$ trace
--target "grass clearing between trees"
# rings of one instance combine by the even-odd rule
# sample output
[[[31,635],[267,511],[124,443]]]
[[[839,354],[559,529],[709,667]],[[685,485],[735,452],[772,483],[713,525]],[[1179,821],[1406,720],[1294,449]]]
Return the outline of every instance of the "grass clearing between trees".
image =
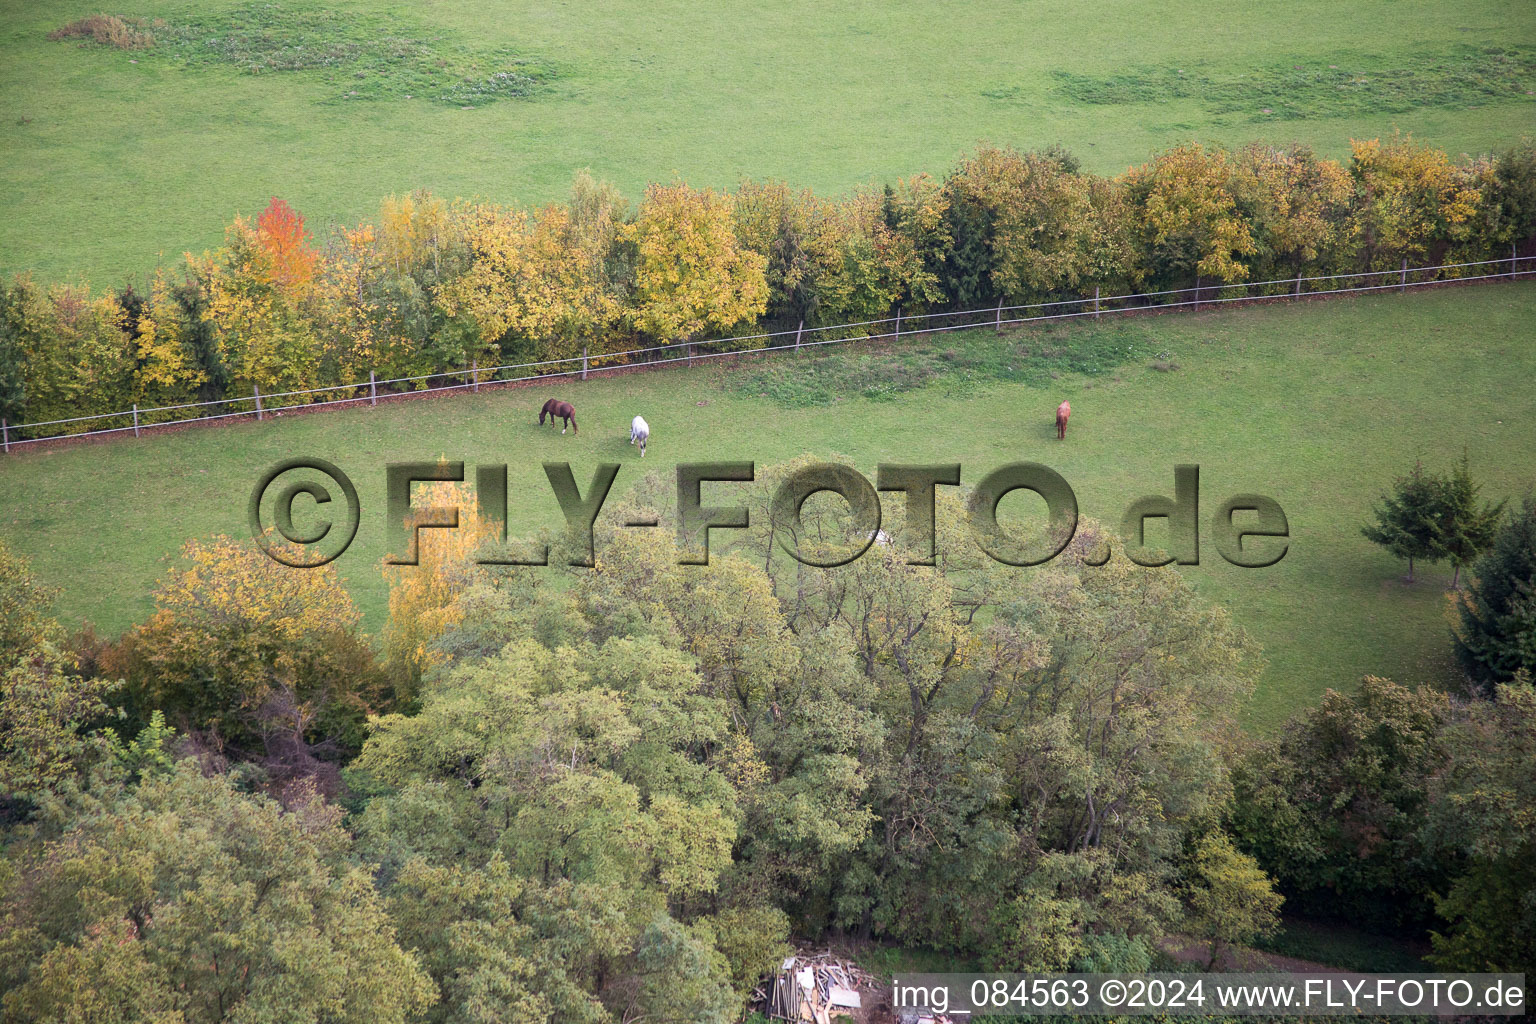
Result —
[[[442,195],[537,203],[563,197],[576,169],[588,167],[636,199],[645,183],[680,177],[698,186],[731,187],[744,177],[777,178],[830,195],[920,172],[942,174],[979,140],[1028,149],[1063,143],[1095,173],[1115,173],[1179,142],[1303,141],[1329,156],[1346,156],[1351,138],[1383,137],[1398,128],[1453,154],[1483,152],[1513,143],[1532,129],[1531,56],[1536,26],[1522,0],[1364,0],[1345,9],[1324,0],[1238,7],[1215,0],[1162,0],[1130,10],[1112,0],[977,0],[935,15],[930,3],[776,0],[746,6],[618,0],[600,5],[491,0],[429,5],[383,0],[137,0],[106,8],[120,18],[164,23],[166,52],[47,39],[52,31],[103,11],[95,0],[0,0],[0,184],[11,201],[0,227],[0,272],[31,270],[49,281],[85,276],[103,288],[216,244],[234,214],[254,215],[276,194],[300,209],[315,232],[375,216],[381,197],[426,187]],[[440,76],[484,85],[464,93],[435,85]]]
[[[878,343],[819,357],[775,355],[737,366],[709,365],[308,414],[13,454],[0,460],[0,534],[62,592],[58,610],[67,622],[113,633],[149,615],[152,587],[190,537],[247,534],[245,502],[260,473],[282,458],[305,455],[329,459],[353,477],[363,502],[359,537],[337,564],[373,632],[384,622],[384,467],[387,462],[449,459],[509,465],[511,531],[523,534],[558,521],[558,509],[539,464],[567,460],[584,487],[597,461],[621,461],[617,490],[685,461],[749,459],[764,467],[805,453],[848,456],[871,477],[878,462],[961,461],[966,484],[1010,460],[1044,461],[1074,486],[1082,514],[1115,525],[1132,499],[1172,491],[1175,463],[1201,465],[1202,563],[1182,570],[1261,642],[1269,665],[1246,717],[1256,728],[1270,729],[1328,688],[1349,688],[1368,672],[1412,684],[1443,680],[1453,668],[1446,607],[1449,567],[1425,567],[1409,586],[1402,566],[1359,533],[1374,500],[1417,459],[1441,471],[1466,452],[1485,497],[1518,496],[1536,481],[1536,281],[1519,282],[1019,329],[999,338],[989,329],[903,342],[900,353],[875,354]],[[1245,571],[1219,560],[1209,533],[1209,516],[1227,495],[1255,491],[1275,497],[1287,511],[1293,540],[1284,561],[1269,569]],[[925,366],[923,387],[873,391],[853,377],[811,370],[816,361]],[[1126,358],[1089,367],[997,361],[1010,352],[1121,351]],[[574,402],[582,433],[565,436],[536,424],[538,408],[551,396]],[[652,426],[649,456],[641,463],[626,438],[630,419],[639,412]],[[1064,397],[1073,403],[1068,440],[1056,442],[1052,412]],[[728,485],[710,485],[705,503],[728,497]],[[1012,378],[982,367],[1019,366]]]

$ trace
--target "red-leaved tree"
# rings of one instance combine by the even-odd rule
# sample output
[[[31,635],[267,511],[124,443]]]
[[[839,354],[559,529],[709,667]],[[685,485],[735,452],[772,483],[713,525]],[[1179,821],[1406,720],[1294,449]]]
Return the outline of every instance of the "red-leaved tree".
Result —
[[[283,200],[274,196],[257,221],[259,239],[270,257],[274,281],[285,289],[302,288],[313,278],[318,255],[309,245],[310,238],[304,229],[304,218]]]

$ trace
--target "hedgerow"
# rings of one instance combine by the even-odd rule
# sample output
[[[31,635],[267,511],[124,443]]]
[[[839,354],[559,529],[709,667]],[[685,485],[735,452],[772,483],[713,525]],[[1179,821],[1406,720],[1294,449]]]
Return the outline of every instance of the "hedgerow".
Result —
[[[1271,281],[1259,294],[1310,290],[1304,278],[1536,254],[1536,142],[1460,162],[1407,137],[1356,142],[1348,164],[1321,158],[1305,147],[1253,144],[1235,151],[1184,144],[1114,178],[1088,174],[1065,152],[978,147],[942,179],[925,175],[831,199],[775,182],[747,182],[727,193],[677,183],[650,186],[638,205],[582,172],[566,201],[534,209],[439,198],[426,192],[385,199],[373,221],[312,236],[300,215],[278,198],[254,221],[236,217],[221,247],[156,271],[142,294],[130,286],[98,295],[77,284],[40,285],[23,274],[0,288],[0,413],[13,425],[141,408],[268,396],[268,407],[314,400],[287,392],[337,387],[323,397],[349,397],[372,378],[419,389],[474,368],[606,355],[651,346],[950,311],[1105,295],[1197,288],[1214,299],[1230,284]],[[218,413],[216,405],[142,414],[143,422]],[[1416,281],[1465,273],[1453,268],[1420,274]]]

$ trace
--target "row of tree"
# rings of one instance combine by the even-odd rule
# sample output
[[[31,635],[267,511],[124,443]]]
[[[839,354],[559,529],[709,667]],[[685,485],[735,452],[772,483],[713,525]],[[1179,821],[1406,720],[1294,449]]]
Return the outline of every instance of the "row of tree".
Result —
[[[0,414],[13,423],[252,396],[386,379],[420,378],[482,366],[535,362],[778,328],[853,323],[909,314],[1122,293],[1505,258],[1536,240],[1536,144],[1457,164],[1438,150],[1401,138],[1356,143],[1348,164],[1320,158],[1303,146],[1252,145],[1236,151],[1182,145],[1114,178],[1085,174],[1066,152],[979,148],[941,180],[924,175],[841,198],[822,197],[775,182],[748,182],[728,194],[681,184],[651,185],[636,208],[609,186],[578,174],[567,202],[531,209],[441,199],[425,193],[385,200],[375,221],[312,239],[298,213],[276,198],[254,222],[236,219],[221,248],[159,271],[147,286],[96,295],[81,285],[40,286],[23,275],[0,287]]]
[[[790,935],[849,934],[949,950],[998,970],[1146,971],[1173,930],[1208,940],[1212,956],[1273,929],[1283,890],[1308,908],[1402,907],[1410,924],[1440,923],[1434,961],[1448,970],[1530,970],[1536,963],[1530,761],[1536,752],[1536,697],[1522,672],[1483,702],[1368,680],[1355,698],[1331,693],[1276,740],[1254,747],[1231,717],[1260,670],[1254,643],[1171,570],[1086,561],[1108,537],[1091,523],[1052,566],[1022,575],[966,549],[914,566],[927,543],[906,531],[836,572],[806,568],[777,550],[789,528],[822,541],[855,539],[847,511],[813,499],[797,523],[777,521],[769,498],[793,464],[763,473],[750,496],[752,525],[705,567],[679,565],[670,532],[604,528],[596,567],[569,575],[477,565],[473,555],[502,541],[458,484],[436,484],[423,505],[460,505],[460,529],[423,533],[420,567],[392,567],[389,626],[375,649],[332,570],[287,571],[244,542],[193,542],[157,591],[154,615],[116,640],[65,639],[26,565],[0,551],[0,983],[7,1020],[735,1021],[756,980],[784,955]],[[605,522],[673,513],[669,480],[650,477]],[[952,534],[965,515],[960,497],[940,497],[939,535]],[[545,535],[558,566],[570,538]]]

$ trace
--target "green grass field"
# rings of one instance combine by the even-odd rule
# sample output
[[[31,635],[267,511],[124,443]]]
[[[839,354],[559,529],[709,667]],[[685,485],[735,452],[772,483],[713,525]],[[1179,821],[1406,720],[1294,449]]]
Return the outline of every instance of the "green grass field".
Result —
[[[1454,153],[1496,150],[1536,127],[1536,23],[1525,0],[1365,0],[1345,6],[1323,0],[1240,5],[1214,0],[1165,0],[1132,6],[1120,0],[985,0],[942,7],[910,0],[782,0],[709,6],[675,0],[611,0],[602,4],[500,0],[411,5],[370,0],[127,0],[104,7],[95,0],[0,0],[0,188],[8,199],[0,227],[0,272],[31,269],[48,279],[88,277],[102,288],[216,243],[234,213],[256,213],[273,194],[290,200],[318,231],[373,215],[381,196],[425,186],[444,195],[534,202],[562,196],[575,169],[589,167],[635,196],[645,182],[680,176],[697,185],[729,186],[744,176],[774,177],[833,193],[918,172],[941,173],[979,139],[1025,147],[1065,143],[1095,172],[1117,172],[1159,148],[1190,139],[1238,144],[1257,138],[1306,141],[1332,156],[1347,155],[1349,140],[1404,130]],[[290,34],[318,24],[318,48],[333,46],[341,62],[311,71],[246,71],[267,58],[197,49],[126,51],[46,39],[51,29],[100,10],[165,20],[199,45],[227,37],[233,24]],[[424,76],[515,63],[542,82],[524,98],[448,104],[422,94]],[[405,61],[394,61],[384,38],[420,42]]]
[[[807,453],[848,455],[870,474],[878,461],[961,461],[967,483],[1009,460],[1044,460],[1073,484],[1084,514],[1116,524],[1128,502],[1145,493],[1171,493],[1176,462],[1200,464],[1203,513],[1238,490],[1270,494],[1287,509],[1294,540],[1285,560],[1271,569],[1242,571],[1219,560],[1206,533],[1202,565],[1185,570],[1206,595],[1224,604],[1264,645],[1269,666],[1248,718],[1268,728],[1327,687],[1349,687],[1365,672],[1413,683],[1443,679],[1450,666],[1444,568],[1429,569],[1405,586],[1402,565],[1366,541],[1358,529],[1378,493],[1418,458],[1442,470],[1465,451],[1488,496],[1519,495],[1536,482],[1536,281],[1022,329],[998,338],[989,330],[930,339],[874,362],[848,350],[818,358],[772,356],[741,366],[666,369],[616,378],[391,403],[15,454],[0,460],[0,535],[32,559],[44,577],[63,588],[59,609],[66,621],[115,632],[148,614],[153,585],[188,537],[245,533],[245,500],[262,471],[282,458],[306,454],[332,460],[355,479],[364,505],[359,538],[337,564],[375,631],[387,607],[382,575],[384,463],[439,458],[510,464],[512,533],[554,523],[559,513],[539,465],[546,459],[570,460],[583,487],[597,461],[622,461],[618,488],[681,461],[748,458],[764,466]],[[535,425],[536,410],[551,395],[575,402],[583,432],[571,437]],[[627,442],[627,423],[638,412],[652,423],[653,445],[643,464]],[[1075,410],[1067,443],[1054,440],[1053,409],[1066,396]],[[911,368],[899,386],[869,370],[870,363]]]

